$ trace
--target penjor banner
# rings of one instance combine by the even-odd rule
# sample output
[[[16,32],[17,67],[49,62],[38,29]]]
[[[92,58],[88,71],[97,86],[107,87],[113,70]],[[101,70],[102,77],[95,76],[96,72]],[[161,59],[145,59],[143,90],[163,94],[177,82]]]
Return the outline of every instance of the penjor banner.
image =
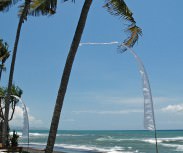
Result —
[[[148,76],[145,69],[143,64],[141,60],[137,55],[132,49],[128,48],[128,49],[132,54],[135,58],[138,64],[139,71],[142,79],[143,92],[144,98],[144,128],[148,130],[155,130],[155,120],[154,113],[153,102],[151,90],[150,85],[148,78]]]

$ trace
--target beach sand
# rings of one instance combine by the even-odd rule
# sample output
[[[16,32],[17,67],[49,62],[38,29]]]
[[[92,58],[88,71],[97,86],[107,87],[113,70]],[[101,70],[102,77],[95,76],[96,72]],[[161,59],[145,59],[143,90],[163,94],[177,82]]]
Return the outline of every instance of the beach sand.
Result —
[[[43,150],[32,148],[23,147],[22,150],[23,151],[25,151],[31,153],[44,153],[44,150]],[[7,149],[0,149],[0,153],[4,153],[7,152]],[[65,152],[53,151],[53,153],[63,153]],[[17,153],[18,153],[18,152],[17,151]]]
[[[23,151],[26,151],[30,153],[44,153],[44,150],[34,149],[36,148],[31,148],[23,147]],[[65,152],[53,151],[53,153],[63,153]]]

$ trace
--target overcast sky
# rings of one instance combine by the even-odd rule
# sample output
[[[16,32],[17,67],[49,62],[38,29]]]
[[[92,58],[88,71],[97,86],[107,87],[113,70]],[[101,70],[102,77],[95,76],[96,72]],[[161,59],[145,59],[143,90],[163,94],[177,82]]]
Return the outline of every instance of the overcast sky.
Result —
[[[111,42],[121,42],[128,36],[123,32],[127,25],[122,19],[111,15],[102,7],[104,1],[94,0],[88,16],[87,22],[81,42],[84,43],[90,42],[95,43],[110,43],[112,44],[84,45],[80,46],[74,63],[64,103],[59,129],[110,129],[114,130],[133,129],[143,129],[143,102],[142,85],[140,76],[135,59],[129,52],[121,53],[117,52],[117,44]],[[153,96],[157,129],[183,129],[183,72],[182,68],[183,62],[183,29],[182,8],[183,4],[183,0],[156,0],[152,1],[142,0],[137,1],[129,0],[125,1],[134,14],[137,24],[143,31],[143,35],[133,49],[139,56],[142,60],[149,76]],[[65,62],[81,10],[84,1],[77,1],[74,3],[69,2],[63,3],[59,2],[57,13],[51,17],[28,17],[22,28],[14,76],[14,83],[23,89],[24,92],[22,98],[28,108],[31,127],[44,128],[49,128],[58,89]],[[11,51],[13,47],[18,20],[16,7],[10,9],[8,13],[0,13],[0,37],[4,39],[9,45]],[[17,113],[14,118],[13,125],[20,125],[22,121],[21,109],[17,106]],[[7,70],[2,77],[2,84],[6,87],[8,78],[10,63],[11,59],[6,64]]]

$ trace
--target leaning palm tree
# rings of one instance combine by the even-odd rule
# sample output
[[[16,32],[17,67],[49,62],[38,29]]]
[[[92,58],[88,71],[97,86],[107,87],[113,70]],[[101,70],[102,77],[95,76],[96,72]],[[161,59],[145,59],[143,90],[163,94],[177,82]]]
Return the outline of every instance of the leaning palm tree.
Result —
[[[7,59],[8,59],[10,55],[10,51],[8,51],[8,44],[5,42],[4,44],[3,41],[4,40],[0,39],[0,59],[1,63],[0,66],[0,80],[1,82],[2,71],[4,70],[5,71],[6,70],[5,63]]]
[[[15,41],[12,55],[12,59],[11,64],[9,77],[8,86],[7,95],[5,99],[5,117],[3,129],[3,143],[4,147],[6,145],[7,137],[6,138],[7,132],[8,123],[9,113],[9,105],[11,104],[9,104],[11,92],[11,89],[13,80],[14,70],[16,58],[17,50],[20,34],[21,28],[24,21],[26,17],[26,15],[28,11],[29,6],[31,1],[29,0],[25,0],[25,6],[19,20],[18,27],[17,29]]]
[[[9,113],[9,104],[11,92],[11,90],[13,79],[15,64],[17,51],[19,40],[22,25],[27,18],[27,16],[30,12],[33,13],[38,12],[44,14],[42,15],[52,14],[56,8],[56,4],[55,0],[35,0],[33,1],[29,0],[25,0],[25,2],[20,8],[19,16],[20,16],[15,39],[13,51],[9,77],[7,93],[7,95],[5,99],[5,117],[3,129],[3,145],[5,146],[7,132],[8,123]],[[7,3],[9,4],[4,3],[7,2],[4,0],[0,2],[0,9],[4,10],[4,9],[9,7],[12,3]],[[37,4],[36,6],[32,4]],[[10,0],[9,0],[9,1],[13,2]],[[31,8],[32,5],[32,10]]]
[[[55,106],[52,118],[51,126],[50,127],[49,136],[47,141],[47,145],[45,151],[45,153],[52,153],[56,137],[61,112],[64,100],[65,95],[67,88],[72,67],[77,51],[82,35],[85,25],[90,7],[92,3],[92,0],[85,0],[81,13],[76,30],[74,36],[68,55],[65,65],[61,80],[60,86],[59,88]],[[128,32],[130,33],[129,37],[124,41],[125,45],[132,47],[138,39],[139,35],[140,33],[141,35],[141,30],[140,28],[136,26],[136,23],[132,15],[132,13],[127,6],[123,0],[105,0],[105,4],[104,7],[108,10],[110,14],[122,17],[127,20],[130,24],[128,28]]]

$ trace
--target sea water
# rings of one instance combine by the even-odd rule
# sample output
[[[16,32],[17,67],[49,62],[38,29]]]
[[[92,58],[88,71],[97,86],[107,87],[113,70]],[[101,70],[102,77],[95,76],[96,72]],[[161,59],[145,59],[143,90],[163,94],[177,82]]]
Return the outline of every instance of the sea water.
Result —
[[[138,131],[131,130],[133,131],[58,131],[55,145],[54,150],[69,153],[156,153],[155,146],[154,133],[150,131],[144,131],[136,130]],[[158,145],[159,153],[174,153],[183,152],[183,131],[179,130],[169,130],[163,131],[157,131],[158,141]],[[48,130],[31,130],[30,133],[29,147],[44,149],[45,147],[48,135]],[[19,144],[21,146],[27,146],[27,139],[20,137]]]

